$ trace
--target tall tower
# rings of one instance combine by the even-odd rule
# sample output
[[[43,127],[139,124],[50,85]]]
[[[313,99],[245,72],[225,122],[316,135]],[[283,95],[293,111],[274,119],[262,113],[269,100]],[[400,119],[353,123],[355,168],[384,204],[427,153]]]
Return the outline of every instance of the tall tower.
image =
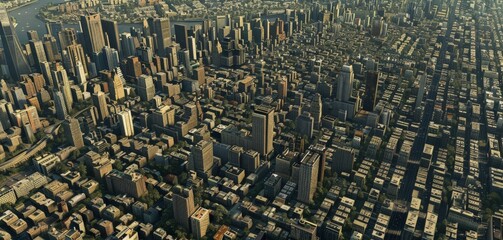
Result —
[[[270,107],[264,106],[257,106],[252,116],[252,148],[264,156],[266,156],[273,151],[273,140],[274,116],[274,109]]]
[[[0,9],[0,25],[1,23],[0,35],[2,39],[2,43],[4,50],[4,52],[10,75],[13,80],[19,80],[19,76],[22,74],[27,74],[31,73],[31,70],[27,60],[24,55],[20,44],[14,28],[10,19],[8,15],[5,6]]]
[[[314,120],[314,127],[315,129],[319,129],[321,128],[322,108],[322,104],[321,95],[318,93],[316,93],[313,98],[313,99],[312,103],[311,101],[310,112]]]
[[[189,188],[184,188],[178,185],[173,188],[173,210],[174,214],[175,222],[180,225],[186,229],[189,229],[190,225],[189,224],[189,218],[195,211],[194,199],[193,190]]]
[[[103,19],[102,18],[101,23],[105,36],[104,36],[108,46],[115,49],[119,52],[121,50],[120,46],[120,42],[118,26],[117,22],[112,20]]]
[[[203,173],[211,176],[211,170],[213,166],[213,141],[202,140],[192,147],[191,152],[191,169],[192,169],[199,173]]]
[[[370,70],[372,71],[367,71],[366,75],[365,96],[363,100],[363,109],[367,111],[373,111],[376,104],[376,100],[378,84],[379,76],[378,72],[376,71]]]
[[[152,76],[145,75],[141,75],[138,79],[138,83],[137,88],[138,94],[140,97],[142,101],[150,101],[155,95],[155,89]]]
[[[352,86],[353,84],[354,76],[353,67],[349,65],[344,65],[339,75],[336,98],[338,101],[342,101],[345,102],[349,100],[351,96],[353,88]]]
[[[65,99],[65,105],[67,109],[68,112],[72,111],[73,99],[71,92],[71,87],[68,78],[68,76],[65,69],[60,69],[56,71],[53,71],[53,78],[58,88],[62,93]]]
[[[180,46],[181,49],[187,49],[188,45],[188,42],[187,29],[185,25],[175,24],[174,26],[175,30],[175,34],[176,42],[181,45]]]
[[[171,45],[171,24],[169,20],[169,18],[156,18],[154,19],[153,20],[153,24],[152,28],[153,32],[157,35],[157,45],[160,57],[161,56],[166,56],[166,48]]]
[[[92,95],[92,99],[93,105],[97,108],[100,121],[103,121],[106,117],[110,116],[109,115],[108,107],[106,101],[105,93],[104,93],[100,91]]]
[[[101,22],[101,18],[99,14],[89,14],[81,16],[80,22],[83,32],[85,43],[85,47],[86,51],[89,56],[96,52],[100,52],[105,45],[105,40]]]
[[[77,119],[73,118],[68,118],[63,124],[64,131],[67,137],[69,142],[75,147],[78,149],[82,148],[84,145],[82,134],[79,122]]]
[[[313,200],[314,194],[316,190],[318,177],[318,171],[320,159],[320,155],[311,151],[307,151],[303,157],[300,164],[299,174],[298,189],[298,193],[297,200],[309,204]]]
[[[113,100],[117,101],[122,99],[125,98],[125,95],[123,83],[119,75],[115,72],[114,72],[112,77],[109,82],[109,86],[110,98]]]
[[[40,63],[47,61],[47,59],[42,41],[38,40],[30,40],[29,43],[31,50],[33,54],[33,57],[35,61],[35,65],[38,70],[41,71]]]
[[[56,112],[57,118],[61,120],[64,120],[68,115],[67,109],[65,104],[65,100],[63,94],[59,91],[55,91],[54,94],[54,101]]]
[[[118,113],[119,118],[119,122],[121,129],[120,128],[122,136],[130,137],[134,135],[134,129],[132,119],[131,111],[128,109]]]

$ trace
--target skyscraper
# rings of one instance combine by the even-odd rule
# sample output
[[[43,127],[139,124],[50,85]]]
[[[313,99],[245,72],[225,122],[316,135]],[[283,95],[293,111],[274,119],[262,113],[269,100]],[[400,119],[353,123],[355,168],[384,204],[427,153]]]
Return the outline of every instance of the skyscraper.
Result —
[[[141,75],[138,79],[137,88],[138,94],[140,97],[142,101],[150,101],[155,95],[155,89],[152,76],[145,75]]]
[[[113,74],[112,78],[109,79],[109,86],[110,98],[113,100],[117,101],[123,99],[125,96],[124,88],[123,83],[119,75],[115,72],[113,72]]]
[[[95,52],[100,52],[105,45],[104,33],[102,27],[100,14],[88,14],[86,15],[82,15],[80,19],[80,23],[82,28],[85,44],[85,48],[88,55],[91,56]]]
[[[125,110],[118,113],[121,133],[123,136],[130,137],[134,135],[134,129],[132,119],[131,111],[128,109]]]
[[[321,125],[322,111],[322,101],[321,96],[319,93],[315,93],[313,99],[312,103],[311,101],[310,112],[314,121],[314,128],[316,129],[320,129]]]
[[[197,172],[203,174],[211,175],[211,170],[213,166],[213,141],[202,140],[192,147],[191,152],[191,160],[190,167]]]
[[[18,80],[21,74],[27,74],[31,73],[31,70],[27,60],[23,54],[22,49],[15,31],[11,21],[8,15],[5,7],[0,7],[0,25],[1,23],[0,35],[2,39],[2,43],[7,64],[9,70],[9,74],[13,80]]]
[[[152,32],[156,34],[157,36],[157,45],[160,57],[161,56],[166,56],[166,48],[171,45],[171,24],[169,20],[169,18],[156,18],[152,20],[153,25],[152,28]]]
[[[68,115],[67,109],[65,103],[65,99],[63,95],[60,91],[55,91],[54,94],[54,101],[56,112],[57,118],[61,120],[64,120]]]
[[[363,109],[367,111],[373,111],[376,103],[377,91],[379,75],[377,71],[370,70],[372,71],[367,71],[366,75],[365,96],[363,99]]]
[[[190,217],[191,229],[193,234],[196,239],[200,239],[206,235],[207,230],[210,223],[210,211],[207,209],[201,207]]]
[[[333,155],[332,164],[331,168],[333,172],[341,173],[342,172],[350,173],[352,171],[355,158],[355,151],[351,147],[343,146],[337,146]]]
[[[65,105],[68,112],[72,112],[73,98],[71,92],[71,87],[69,81],[68,76],[65,69],[62,68],[56,71],[53,71],[53,78],[55,81],[57,87],[62,93],[65,99]]]
[[[109,115],[108,107],[106,101],[105,93],[104,93],[100,91],[92,95],[92,99],[93,105],[97,108],[100,121],[103,121],[106,117],[110,116]]]
[[[41,67],[40,66],[41,63],[47,61],[47,59],[42,41],[38,40],[30,40],[29,43],[33,56],[35,63],[35,67],[40,71],[41,71]]]
[[[313,200],[314,194],[316,190],[318,177],[318,171],[320,159],[320,155],[311,151],[307,151],[303,157],[300,164],[298,186],[298,193],[297,200],[309,204]]]
[[[181,45],[180,46],[181,49],[187,49],[188,45],[188,42],[187,29],[185,25],[175,24],[174,26],[175,30],[175,34],[176,42]]]
[[[74,28],[65,28],[58,32],[58,36],[60,43],[61,50],[62,49],[66,49],[66,47],[73,44],[77,44],[77,34]]]
[[[69,71],[73,74],[76,74],[77,70],[77,68],[76,70],[77,64],[76,63],[80,61],[85,72],[85,73],[87,77],[88,72],[87,65],[87,58],[84,52],[84,50],[81,44],[71,44],[66,47],[66,51],[68,55],[68,60],[69,62],[67,63]]]
[[[271,153],[273,149],[274,119],[274,109],[270,107],[264,106],[257,106],[252,116],[252,148],[261,154],[261,155],[266,156]]]
[[[63,123],[63,127],[66,137],[67,135],[68,140],[72,145],[78,149],[82,148],[84,145],[82,134],[79,122],[77,119],[73,118],[69,118],[64,122]]]
[[[353,88],[353,82],[354,78],[353,67],[349,65],[344,65],[339,75],[338,83],[337,88],[337,93],[336,98],[338,101],[342,101],[345,102],[349,100],[351,96]]]
[[[115,49],[119,52],[121,50],[118,26],[117,22],[112,20],[102,19],[101,22],[102,27],[105,35],[104,36],[108,46]]]
[[[193,190],[189,188],[184,188],[178,185],[173,188],[173,209],[175,222],[180,225],[186,229],[189,229],[190,225],[189,224],[189,220],[190,216],[194,213],[195,209],[194,200]]]

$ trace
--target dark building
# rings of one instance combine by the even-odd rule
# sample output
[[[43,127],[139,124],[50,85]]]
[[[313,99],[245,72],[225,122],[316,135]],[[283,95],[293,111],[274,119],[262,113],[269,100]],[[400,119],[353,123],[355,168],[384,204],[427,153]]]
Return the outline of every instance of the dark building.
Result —
[[[116,21],[103,19],[102,18],[101,23],[105,37],[105,42],[108,43],[107,45],[117,50],[118,51],[120,51],[120,41],[119,34],[118,25]]]
[[[1,23],[0,35],[2,39],[2,43],[4,51],[5,58],[9,71],[11,78],[18,81],[20,74],[27,74],[31,73],[31,70],[27,60],[23,54],[21,46],[6,9],[3,6],[0,10],[0,25]]]
[[[188,45],[188,38],[187,29],[185,25],[174,24],[175,32],[176,43],[180,44],[181,49],[187,49]]]
[[[377,71],[368,71],[366,75],[366,80],[365,95],[363,99],[363,109],[367,111],[373,111],[374,108],[376,104],[376,100],[378,83],[379,75]]]

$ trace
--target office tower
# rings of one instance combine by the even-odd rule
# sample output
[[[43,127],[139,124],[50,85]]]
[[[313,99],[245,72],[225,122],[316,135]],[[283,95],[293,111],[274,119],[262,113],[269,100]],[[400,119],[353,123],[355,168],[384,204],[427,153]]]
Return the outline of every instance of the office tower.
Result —
[[[131,35],[130,33],[121,33],[120,37],[121,55],[124,57],[128,57],[134,54],[135,52],[135,48],[134,39]]]
[[[77,44],[77,34],[75,29],[71,28],[65,28],[58,32],[58,35],[57,35],[59,39],[61,49],[63,50],[67,48],[67,46],[75,44]]]
[[[194,200],[193,190],[190,188],[184,188],[178,184],[177,186],[173,187],[173,197],[172,197],[174,217],[176,223],[180,225],[186,229],[189,229],[189,220],[190,216],[194,213],[195,209]]]
[[[58,119],[63,120],[68,116],[68,113],[65,102],[65,99],[61,91],[57,91],[53,93],[54,97],[54,101],[56,113]]]
[[[192,36],[191,36],[189,37],[188,38],[188,47],[190,59],[195,61],[196,59],[197,61],[197,51],[196,42],[196,38]]]
[[[119,35],[118,26],[117,22],[112,20],[103,19],[102,18],[101,23],[103,30],[105,39],[106,39],[109,47],[115,49],[118,51],[122,50],[121,49],[120,44],[120,40]]]
[[[77,119],[73,118],[68,118],[63,123],[63,128],[68,141],[76,148],[79,149],[83,147],[84,145],[82,134],[79,121]]]
[[[176,24],[174,25],[175,31],[175,35],[176,43],[178,43],[179,44],[181,49],[187,49],[188,47],[188,42],[187,29],[185,25]]]
[[[419,84],[418,93],[416,97],[415,106],[416,109],[420,107],[423,100],[424,95],[425,91],[426,79],[427,76],[425,72],[423,75],[419,77]]]
[[[76,64],[76,69],[77,83],[81,85],[83,85],[87,82],[85,68],[84,70],[84,66],[81,61],[77,61]]]
[[[38,41],[39,39],[39,37],[37,31],[31,30],[29,30],[25,33],[27,33],[28,39],[30,41]]]
[[[53,62],[57,60],[61,60],[61,56],[59,53],[58,46],[56,38],[51,35],[45,34],[43,38],[43,44],[47,59],[48,62]]]
[[[9,17],[7,11],[5,7],[0,7],[0,23],[2,26],[0,30],[0,35],[2,39],[2,43],[5,57],[5,62],[7,63],[9,74],[13,80],[18,80],[21,74],[27,74],[31,73],[31,70],[27,60],[24,55],[15,30]]]
[[[109,78],[108,85],[109,86],[110,98],[115,101],[118,101],[124,98],[125,98],[125,94],[124,87],[122,80],[119,75],[114,70],[112,78]]]
[[[152,113],[152,123],[160,127],[173,126],[175,123],[175,109],[167,105],[162,105]]]
[[[376,71],[370,70],[372,71],[367,71],[366,75],[365,96],[363,99],[363,109],[367,111],[373,111],[376,104],[377,91],[379,78],[379,73]]]
[[[318,177],[319,168],[320,160],[320,155],[316,153],[311,151],[307,151],[304,155],[300,163],[299,173],[298,188],[298,193],[297,200],[307,204],[310,204],[313,200],[314,194],[316,190]]]
[[[200,239],[206,235],[207,230],[210,223],[210,211],[207,209],[200,207],[199,209],[195,211],[192,215],[190,219],[192,233],[193,235],[196,239]]]
[[[296,118],[296,128],[297,132],[301,134],[301,136],[305,136],[308,138],[306,139],[311,139],[313,137],[314,123],[314,119],[309,112],[305,112]]]
[[[297,221],[298,222],[291,223],[291,229],[289,237],[293,240],[314,240],[318,239],[317,234],[317,225],[302,218]]]
[[[134,78],[138,77],[142,74],[141,63],[139,60],[139,58],[135,56],[131,56],[127,58],[126,63],[126,75]]]
[[[104,33],[102,27],[101,22],[101,18],[99,14],[88,14],[80,16],[80,22],[82,29],[84,37],[85,47],[86,53],[90,56],[96,52],[100,52],[105,45]]]
[[[267,40],[269,40],[271,38],[271,34],[270,27],[271,25],[269,20],[267,18],[263,23],[264,34],[264,38],[262,39]]]
[[[252,148],[261,154],[261,155],[266,156],[273,151],[273,144],[274,124],[275,126],[274,117],[274,109],[270,107],[264,106],[257,106],[252,116]]]
[[[172,44],[171,39],[171,24],[169,20],[169,18],[156,18],[152,20],[153,25],[151,31],[156,34],[157,38],[157,45],[160,57],[161,56],[166,56],[167,52],[166,53],[166,48]]]
[[[98,114],[100,121],[102,121],[107,117],[109,116],[108,106],[107,106],[105,93],[104,93],[101,91],[97,92],[92,95],[92,99],[93,105],[97,108]]]
[[[152,76],[146,75],[141,75],[138,79],[137,88],[137,92],[140,97],[142,101],[150,101],[155,95],[155,89]]]
[[[65,98],[65,105],[66,107],[68,112],[72,111],[73,102],[73,98],[71,94],[71,88],[67,73],[65,69],[60,69],[56,71],[53,71],[53,79],[55,80],[55,84],[57,87],[62,93]]]
[[[30,40],[29,43],[33,56],[35,62],[35,66],[40,72],[41,70],[40,64],[47,61],[47,59],[42,41],[36,40]]]
[[[211,175],[211,171],[213,167],[213,142],[206,140],[202,140],[192,147],[191,152],[191,164],[190,168],[201,174],[206,175]]]
[[[103,60],[102,58],[104,65],[104,69],[106,69],[111,70],[116,68],[119,67],[119,54],[117,50],[116,49],[105,46],[102,50],[102,54]]]
[[[139,198],[147,193],[148,191],[146,187],[146,177],[139,173],[134,171],[129,171],[127,170],[123,172],[113,169],[105,178],[108,191],[117,194],[126,194],[135,198]]]
[[[332,164],[331,168],[333,172],[342,173],[342,172],[349,173],[352,171],[355,158],[355,152],[353,148],[345,146],[338,146],[335,148],[335,152],[333,155]]]
[[[12,89],[12,93],[13,99],[15,104],[18,109],[24,109],[24,108],[27,103],[26,96],[21,88],[17,87],[15,87]]]
[[[5,100],[7,99],[0,99],[0,123],[5,131],[11,127],[11,123],[9,119],[9,115],[13,112],[12,106],[13,105]]]
[[[248,150],[241,154],[241,160],[240,167],[244,169],[247,174],[254,173],[258,168],[260,164],[260,154],[256,151],[252,150]]]
[[[123,136],[130,137],[134,136],[134,127],[133,125],[131,111],[128,109],[125,110],[118,113],[121,133]]]
[[[336,99],[339,101],[347,102],[350,98],[352,95],[353,85],[354,75],[353,71],[353,67],[349,65],[344,65],[339,75],[338,79],[337,92]]]
[[[288,92],[288,84],[286,80],[287,79],[281,79],[277,84],[278,90],[277,88],[278,93],[278,97],[281,99],[286,99]]]
[[[66,47],[66,51],[68,55],[68,61],[69,59],[68,67],[69,71],[73,74],[75,75],[77,71],[76,67],[76,63],[80,61],[82,65],[87,77],[88,73],[87,58],[84,52],[84,50],[81,44],[71,44]]]
[[[314,123],[314,127],[315,129],[319,129],[321,128],[322,108],[322,101],[321,96],[319,93],[315,93],[313,99],[312,103],[311,101],[310,111],[312,118],[313,116]]]

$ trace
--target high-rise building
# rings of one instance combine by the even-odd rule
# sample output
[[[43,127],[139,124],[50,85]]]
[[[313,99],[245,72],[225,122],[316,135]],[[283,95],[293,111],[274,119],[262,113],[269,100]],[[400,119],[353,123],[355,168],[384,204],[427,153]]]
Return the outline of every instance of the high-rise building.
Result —
[[[355,158],[355,152],[353,148],[345,146],[338,146],[335,148],[335,152],[333,156],[331,168],[333,172],[342,173],[342,172],[349,173],[352,171]]]
[[[101,18],[99,14],[88,14],[80,16],[80,22],[82,29],[84,37],[85,47],[86,51],[89,56],[96,52],[100,52],[105,45],[104,33],[101,22]]]
[[[320,161],[320,155],[316,153],[311,151],[307,151],[304,155],[300,163],[298,185],[298,193],[297,200],[307,204],[310,204],[313,200],[314,194],[316,190],[318,178],[319,165]]]
[[[313,136],[314,123],[314,119],[309,112],[305,112],[296,118],[296,128],[297,132],[301,134],[301,136],[307,136],[308,139],[311,139]]]
[[[73,28],[65,28],[58,32],[58,35],[57,35],[59,39],[61,49],[65,49],[70,45],[77,44],[77,34],[75,29]]]
[[[84,50],[81,44],[71,44],[66,47],[66,51],[68,55],[68,61],[67,66],[68,64],[68,69],[71,73],[75,75],[77,71],[77,62],[81,62],[82,65],[86,75],[86,77],[88,73],[87,64],[87,58],[84,52]]]
[[[191,228],[193,236],[197,239],[200,239],[205,236],[210,223],[210,211],[207,209],[201,207],[195,211],[190,218]]]
[[[156,19],[152,19],[153,26],[151,26],[152,30],[152,32],[156,34],[157,36],[157,45],[160,57],[161,56],[166,56],[166,48],[172,44],[171,39],[171,24],[169,20],[169,18],[154,18]]]
[[[82,134],[79,122],[77,119],[73,118],[69,118],[64,122],[63,123],[63,127],[66,137],[67,135],[68,140],[75,148],[79,149],[83,147],[84,145]]]
[[[274,117],[275,112],[273,108],[265,106],[257,106],[254,111],[252,118],[252,149],[260,153],[261,155],[266,156],[270,154],[273,150],[273,146],[274,124],[275,126]]]
[[[148,192],[146,186],[146,177],[139,173],[134,171],[130,171],[126,170],[125,172],[121,172],[117,170],[113,169],[105,178],[108,191],[117,194],[126,194],[136,198],[138,198],[144,195]]]
[[[42,41],[38,40],[30,40],[29,43],[33,56],[35,62],[35,66],[40,72],[41,70],[40,66],[41,62],[47,61],[47,59]]]
[[[5,7],[0,7],[0,25],[1,23],[0,35],[2,39],[2,43],[6,60],[4,61],[7,63],[9,74],[13,80],[18,80],[20,75],[32,73],[27,60],[24,55],[15,30],[11,21],[8,15]]]
[[[189,218],[195,211],[194,196],[192,188],[184,188],[178,185],[173,188],[173,209],[175,222],[180,225],[186,229],[189,229],[190,225],[189,224]]]
[[[207,175],[211,175],[211,171],[213,167],[213,142],[206,140],[202,140],[192,147],[191,152],[191,163],[190,165],[192,169],[199,173]]]
[[[125,98],[125,94],[124,87],[122,80],[119,75],[115,72],[113,72],[113,74],[112,78],[109,78],[109,84],[108,82],[109,87],[110,97],[111,99],[117,101],[122,99]]]
[[[102,18],[101,23],[103,30],[105,39],[108,46],[119,51],[121,50],[118,26],[117,22],[112,20],[103,19]]]
[[[378,85],[379,73],[376,71],[368,71],[366,74],[365,96],[363,99],[363,109],[367,111],[373,111],[376,104],[377,91]]]
[[[291,224],[291,227],[290,238],[294,240],[314,240],[318,239],[316,234],[317,230],[317,225],[304,219],[300,219],[296,222]]]
[[[184,25],[176,24],[174,25],[175,31],[175,38],[177,43],[180,44],[180,48],[183,49],[187,49],[188,47],[188,40],[187,27]]]
[[[160,127],[173,126],[175,123],[175,109],[167,105],[161,105],[157,110],[152,113],[152,123]]]
[[[152,76],[146,75],[141,75],[138,79],[137,88],[138,94],[140,97],[142,101],[150,101],[155,95],[155,87],[154,85]]]
[[[324,176],[325,170],[326,159],[327,153],[327,148],[324,144],[318,143],[309,146],[309,150],[316,153],[320,155],[320,159],[318,175],[318,182],[323,183]]]
[[[121,51],[120,49],[121,56],[126,57],[128,57],[134,54],[135,52],[134,38],[132,37],[131,33],[121,33],[120,37],[120,41]]]
[[[108,106],[107,106],[105,93],[104,93],[101,91],[98,92],[92,95],[92,100],[93,104],[97,109],[100,121],[102,121],[107,117],[109,116]]]
[[[68,116],[67,107],[66,109],[65,99],[63,95],[60,91],[56,91],[55,93],[54,91],[54,101],[56,112],[57,118],[61,120],[63,120]]]
[[[73,98],[71,94],[71,88],[67,73],[65,69],[61,68],[56,71],[53,71],[53,78],[55,81],[57,87],[62,93],[65,99],[65,105],[67,109],[68,112],[72,112]]]
[[[83,85],[87,82],[86,73],[85,68],[84,70],[84,66],[81,61],[77,61],[76,64],[76,69],[77,83],[81,85]]]
[[[25,33],[27,33],[28,39],[30,41],[38,41],[39,39],[39,37],[37,31],[33,30],[29,30]]]
[[[353,67],[349,65],[344,65],[339,75],[338,79],[337,92],[336,99],[339,101],[347,102],[350,98],[352,96],[353,84],[354,76]]]
[[[311,102],[310,111],[312,118],[313,116],[314,123],[314,127],[315,129],[319,129],[321,128],[322,110],[322,101],[321,96],[319,93],[315,93],[317,94],[314,94],[313,101]]]
[[[131,112],[129,109],[127,109],[118,113],[121,133],[123,136],[130,137],[134,136],[134,129]]]
[[[240,166],[244,169],[247,174],[254,173],[256,171],[260,164],[260,154],[256,151],[252,150],[248,150],[241,154],[241,162]]]

